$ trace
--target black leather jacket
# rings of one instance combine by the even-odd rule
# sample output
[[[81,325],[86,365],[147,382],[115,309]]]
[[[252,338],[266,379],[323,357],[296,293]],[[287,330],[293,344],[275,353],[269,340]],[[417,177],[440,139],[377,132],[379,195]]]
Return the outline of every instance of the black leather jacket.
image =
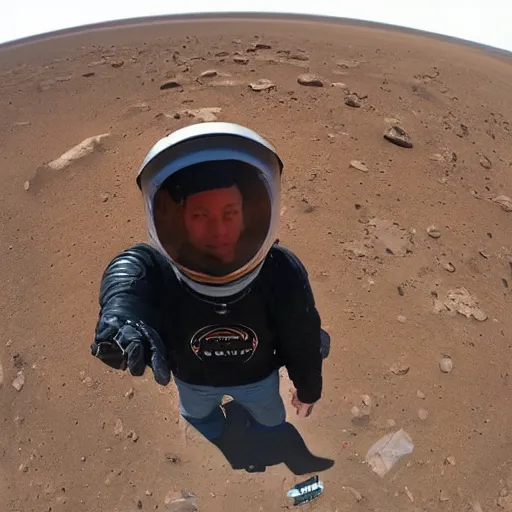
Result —
[[[274,245],[269,252],[258,276],[247,289],[228,299],[213,299],[198,295],[178,279],[167,259],[150,245],[138,244],[118,254],[109,264],[103,274],[100,291],[100,316],[117,316],[143,322],[157,331],[165,345],[169,364],[174,375],[187,383],[214,386],[233,386],[253,383],[266,377],[281,366],[285,366],[297,390],[299,399],[306,403],[313,403],[320,399],[322,388],[320,341],[321,323],[305,268],[293,253],[282,246]]]

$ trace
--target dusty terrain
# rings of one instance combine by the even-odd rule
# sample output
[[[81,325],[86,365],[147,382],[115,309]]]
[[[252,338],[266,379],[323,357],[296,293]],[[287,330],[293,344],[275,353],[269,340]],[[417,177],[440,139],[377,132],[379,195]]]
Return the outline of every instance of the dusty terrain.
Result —
[[[142,379],[112,372],[88,354],[96,319],[99,279],[106,264],[118,251],[145,238],[142,203],[133,178],[148,148],[165,133],[205,117],[241,123],[261,132],[276,145],[285,163],[280,239],[307,264],[323,321],[334,340],[330,358],[325,363],[325,395],[308,421],[289,416],[313,455],[334,460],[334,466],[319,473],[326,486],[324,495],[304,508],[317,511],[512,511],[511,357],[512,353],[512,210],[504,196],[512,197],[512,58],[471,47],[402,32],[353,25],[234,20],[227,22],[165,24],[95,31],[0,50],[1,231],[0,450],[0,510],[7,512],[104,512],[166,509],[166,494],[182,490],[196,493],[199,511],[278,511],[292,506],[285,491],[319,469],[296,471],[281,462],[278,445],[264,472],[246,460],[233,466],[220,450],[185,431],[177,418],[175,386],[157,387],[149,371]],[[364,460],[368,449],[384,435],[402,428],[411,436],[415,449],[381,479]],[[47,165],[85,138],[109,133],[88,155],[57,171]],[[395,123],[405,128],[414,148],[399,147],[382,136]],[[304,73],[315,73],[323,87],[300,85],[297,78]],[[248,87],[263,78],[275,85],[259,92]],[[452,358],[453,370],[445,374],[439,367],[442,357]],[[242,439],[234,440],[234,458],[248,448]],[[283,392],[288,402],[289,384],[283,378]]]

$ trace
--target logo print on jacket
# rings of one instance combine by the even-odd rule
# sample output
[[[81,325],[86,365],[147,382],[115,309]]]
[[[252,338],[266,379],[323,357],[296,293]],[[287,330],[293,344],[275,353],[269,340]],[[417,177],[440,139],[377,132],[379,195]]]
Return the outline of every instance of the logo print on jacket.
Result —
[[[195,333],[190,342],[191,348],[197,357],[201,360],[205,362],[245,363],[251,359],[258,346],[258,338],[255,332],[251,329],[242,325],[229,325],[227,326],[206,326]]]

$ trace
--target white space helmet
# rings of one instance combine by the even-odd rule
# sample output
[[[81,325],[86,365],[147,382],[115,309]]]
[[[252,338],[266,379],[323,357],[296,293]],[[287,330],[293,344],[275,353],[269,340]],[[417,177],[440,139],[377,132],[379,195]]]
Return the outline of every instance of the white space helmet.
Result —
[[[274,148],[256,132],[237,124],[217,122],[190,125],[174,132],[159,141],[151,148],[138,171],[137,182],[144,196],[148,231],[151,243],[170,260],[179,278],[199,294],[215,297],[223,297],[235,294],[245,288],[257,275],[270,248],[275,241],[280,209],[280,181],[283,165]]]

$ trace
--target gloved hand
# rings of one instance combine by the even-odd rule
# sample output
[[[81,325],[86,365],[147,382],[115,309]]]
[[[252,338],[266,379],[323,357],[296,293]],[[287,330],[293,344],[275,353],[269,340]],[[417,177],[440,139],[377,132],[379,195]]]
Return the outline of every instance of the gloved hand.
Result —
[[[98,358],[111,367],[117,369],[125,370],[127,366],[132,375],[137,376],[143,375],[147,363],[152,369],[157,384],[166,385],[170,382],[171,375],[167,360],[165,347],[158,333],[153,329],[140,321],[135,321],[114,316],[103,316],[99,319],[96,329],[94,342],[90,347],[92,355]]]

